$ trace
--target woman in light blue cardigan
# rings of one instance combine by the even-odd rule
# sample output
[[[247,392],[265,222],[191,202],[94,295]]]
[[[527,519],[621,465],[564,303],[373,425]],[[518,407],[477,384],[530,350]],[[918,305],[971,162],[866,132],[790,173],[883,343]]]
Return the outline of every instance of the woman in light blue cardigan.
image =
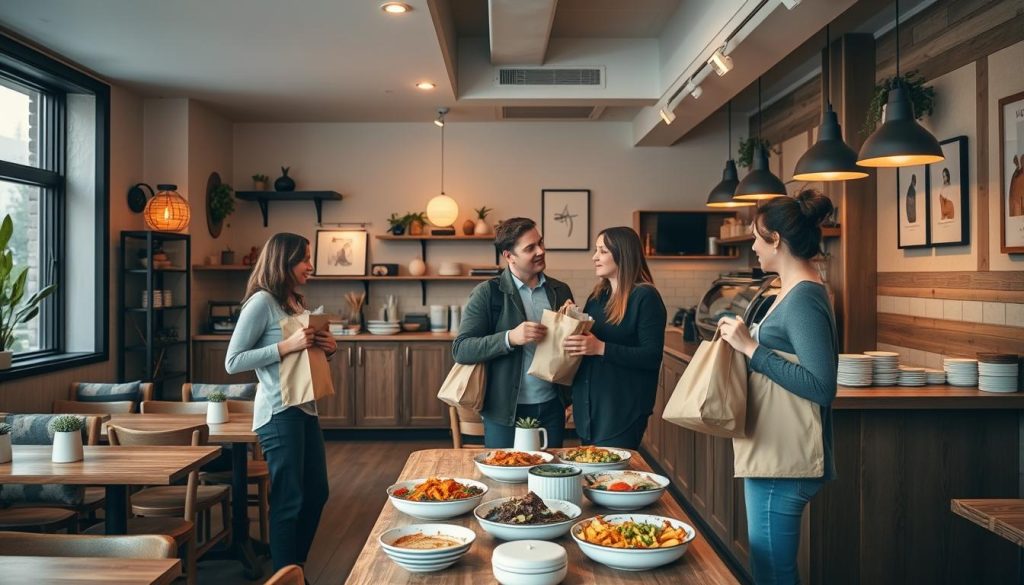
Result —
[[[270,501],[270,549],[274,569],[305,562],[317,529],[322,509],[329,497],[323,436],[319,425],[315,401],[288,408],[282,404],[279,367],[283,356],[317,346],[330,357],[336,350],[336,342],[331,334],[306,327],[283,340],[280,322],[288,316],[307,312],[303,305],[303,296],[296,291],[297,286],[305,284],[312,272],[309,240],[296,234],[282,233],[273,236],[265,245],[249,279],[240,315],[230,341],[225,363],[226,371],[231,374],[254,370],[260,383],[254,406],[253,424],[268,465],[271,480]]]

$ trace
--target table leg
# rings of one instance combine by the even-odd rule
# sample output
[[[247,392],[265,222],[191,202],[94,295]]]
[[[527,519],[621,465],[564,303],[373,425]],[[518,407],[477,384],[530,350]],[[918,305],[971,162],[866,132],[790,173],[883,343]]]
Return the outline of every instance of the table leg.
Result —
[[[254,580],[262,577],[262,569],[253,550],[249,530],[248,505],[248,481],[247,477],[248,461],[248,445],[244,443],[233,443],[231,451],[232,463],[232,553],[244,565],[247,579]]]
[[[127,533],[127,486],[123,485],[106,485],[105,510],[105,533],[109,535],[123,535]]]

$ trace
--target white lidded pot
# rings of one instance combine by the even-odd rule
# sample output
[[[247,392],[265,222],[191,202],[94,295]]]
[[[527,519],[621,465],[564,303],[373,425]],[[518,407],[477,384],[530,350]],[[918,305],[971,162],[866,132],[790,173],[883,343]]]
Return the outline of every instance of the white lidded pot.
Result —
[[[571,465],[547,464],[530,468],[528,472],[528,489],[544,499],[555,499],[568,501],[578,506],[582,505],[583,496],[582,487],[582,469]]]
[[[507,542],[496,547],[492,554],[492,571],[497,581],[503,585],[556,585],[564,580],[567,575],[568,562],[565,548],[556,543],[537,540],[521,540]]]
[[[228,405],[226,401],[215,402],[212,401],[208,402],[207,415],[207,424],[218,424],[225,423],[229,421]]]

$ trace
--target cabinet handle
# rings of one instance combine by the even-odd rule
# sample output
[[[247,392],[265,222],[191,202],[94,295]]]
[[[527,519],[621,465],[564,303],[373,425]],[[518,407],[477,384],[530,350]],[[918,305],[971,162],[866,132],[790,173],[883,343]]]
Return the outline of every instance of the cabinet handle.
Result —
[[[411,348],[407,346],[405,349],[405,366],[410,368],[411,364]]]
[[[358,351],[358,366],[362,367],[363,365],[363,358],[364,348],[359,346]]]
[[[351,367],[353,364],[353,349],[350,345],[347,349],[347,353],[348,365]]]

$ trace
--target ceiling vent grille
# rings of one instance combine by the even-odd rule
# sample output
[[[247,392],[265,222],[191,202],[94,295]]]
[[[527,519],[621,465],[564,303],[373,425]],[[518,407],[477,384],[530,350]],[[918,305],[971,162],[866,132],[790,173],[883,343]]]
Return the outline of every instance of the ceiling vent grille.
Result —
[[[498,86],[603,86],[604,82],[602,68],[509,68],[499,68]]]
[[[603,111],[604,107],[586,106],[502,106],[500,115],[501,119],[510,120],[590,120],[597,119]]]

